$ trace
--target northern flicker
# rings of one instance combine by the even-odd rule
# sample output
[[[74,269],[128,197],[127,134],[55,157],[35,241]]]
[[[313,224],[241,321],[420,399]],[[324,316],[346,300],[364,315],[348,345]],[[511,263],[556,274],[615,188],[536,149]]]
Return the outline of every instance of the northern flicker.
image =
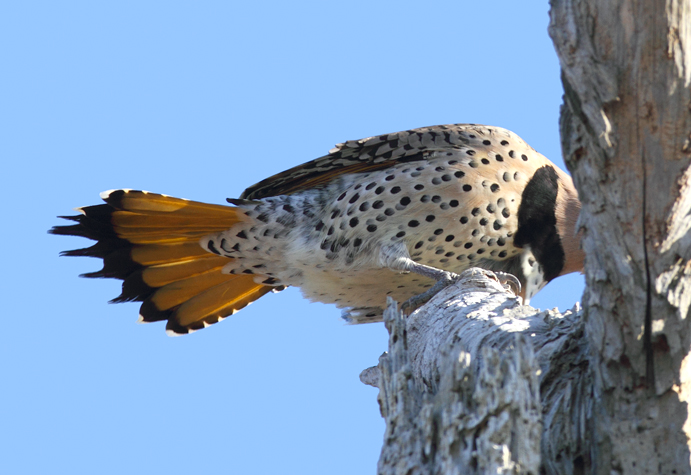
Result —
[[[166,321],[168,334],[185,334],[220,321],[269,292],[296,285],[309,300],[337,304],[350,322],[359,323],[380,320],[387,295],[401,302],[435,288],[435,281],[451,280],[454,274],[474,266],[517,276],[526,302],[554,277],[583,269],[583,256],[575,230],[580,204],[570,177],[511,131],[468,123],[421,128],[337,144],[327,155],[278,174],[249,187],[238,199],[227,199],[231,206],[200,203],[142,191],[118,190],[101,193],[105,204],[80,208],[81,215],[68,217],[75,225],[54,227],[50,233],[85,237],[98,241],[91,247],[62,253],[71,256],[91,256],[104,259],[103,269],[84,276],[123,279],[122,294],[112,302],[141,301],[140,322]]]

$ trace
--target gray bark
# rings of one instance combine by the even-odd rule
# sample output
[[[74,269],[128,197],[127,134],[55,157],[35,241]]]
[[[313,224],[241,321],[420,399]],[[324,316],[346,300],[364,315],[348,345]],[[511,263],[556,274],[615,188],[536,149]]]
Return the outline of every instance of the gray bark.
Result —
[[[589,356],[594,383],[593,416],[587,425],[593,439],[586,462],[593,473],[689,473],[689,431],[688,403],[691,391],[688,358],[691,341],[691,329],[687,317],[691,295],[691,194],[689,188],[691,149],[691,4],[688,0],[553,0],[550,30],[561,64],[565,96],[560,122],[563,152],[582,201],[583,247],[586,253],[585,333],[593,350]]]
[[[586,288],[583,311],[577,308],[563,315],[526,308],[478,269],[467,272],[457,286],[449,288],[416,313],[405,319],[391,302],[384,317],[391,335],[388,353],[381,357],[378,367],[363,372],[362,380],[380,388],[379,403],[387,425],[379,468],[381,474],[513,473],[596,474],[639,473],[690,474],[691,325],[688,312],[691,296],[691,0],[552,0],[550,31],[561,63],[565,97],[560,122],[564,157],[576,184],[583,206],[580,221],[586,260]]]
[[[379,402],[386,429],[378,474],[431,474],[540,473],[540,465],[546,465],[549,473],[574,474],[573,459],[581,457],[588,438],[585,425],[591,406],[592,379],[588,362],[589,347],[583,333],[584,327],[580,307],[563,314],[553,311],[538,312],[520,301],[482,269],[469,269],[457,285],[447,288],[417,312],[407,317],[400,313],[392,300],[385,313],[385,322],[390,333],[389,351],[381,357],[378,366],[364,371],[361,376],[363,382],[380,387]]]

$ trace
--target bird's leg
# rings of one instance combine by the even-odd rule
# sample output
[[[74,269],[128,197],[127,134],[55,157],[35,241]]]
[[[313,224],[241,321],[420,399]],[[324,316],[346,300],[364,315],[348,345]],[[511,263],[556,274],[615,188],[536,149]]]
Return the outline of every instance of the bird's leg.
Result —
[[[450,285],[456,282],[460,276],[454,273],[439,270],[438,278],[435,284],[427,290],[408,299],[401,306],[401,310],[404,314],[408,315],[427,302],[439,292]],[[428,269],[421,269],[422,273],[412,269],[411,272],[415,272],[428,277]]]
[[[380,252],[380,262],[383,266],[403,273],[412,272],[431,279],[435,280],[436,284],[423,293],[414,296],[403,303],[401,308],[404,313],[408,314],[415,310],[428,301],[441,290],[457,281],[460,275],[433,267],[417,263],[410,258],[407,248],[403,243],[399,243],[381,247]]]
[[[404,272],[411,272],[437,281],[434,285],[426,291],[410,298],[402,304],[401,309],[405,314],[409,314],[427,302],[439,292],[450,285],[458,281],[460,277],[458,274],[433,267],[417,263],[410,258],[406,247],[401,243],[383,247],[380,253],[380,262],[385,266],[395,271]],[[518,295],[521,289],[521,283],[516,277],[511,274],[498,271],[494,273],[500,283],[513,288],[515,294]]]

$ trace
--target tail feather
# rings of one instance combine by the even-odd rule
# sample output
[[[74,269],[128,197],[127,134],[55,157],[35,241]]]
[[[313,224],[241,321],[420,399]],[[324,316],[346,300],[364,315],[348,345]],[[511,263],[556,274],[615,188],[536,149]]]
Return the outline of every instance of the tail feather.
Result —
[[[201,274],[173,282],[163,286],[151,297],[153,303],[161,310],[167,310],[178,306],[207,290],[228,280],[228,276],[221,273],[221,266]]]
[[[253,275],[230,275],[220,273],[230,258],[217,256],[202,248],[198,241],[206,235],[226,230],[250,220],[239,208],[195,202],[146,192],[129,190],[114,190],[101,195],[106,204],[80,208],[81,215],[62,217],[77,223],[65,226],[57,226],[49,231],[54,234],[86,237],[97,242],[90,247],[60,253],[67,256],[86,256],[101,258],[104,264],[101,270],[82,275],[91,278],[107,277],[123,280],[122,293],[111,302],[141,301],[140,321],[147,322],[167,320],[168,334],[184,334],[209,326],[236,312],[275,288],[255,283]]]
[[[148,245],[140,245],[132,249],[132,257],[135,261],[147,266],[176,262],[187,259],[212,258],[218,257],[203,249],[196,241],[192,243],[164,244]]]
[[[201,320],[207,326],[216,322],[228,315],[233,314],[272,290],[271,287],[256,285],[252,279],[245,276],[235,276],[236,280],[219,284],[189,299],[175,310],[173,321],[184,327],[188,327]],[[169,320],[168,330],[175,332],[176,328],[172,327]],[[222,315],[214,320],[211,316]]]
[[[122,189],[120,190],[111,190],[101,193],[101,198],[114,209],[139,213],[151,216],[156,215],[169,215],[174,212],[176,216],[209,217],[216,218],[227,217],[232,221],[238,218],[237,213],[228,213],[229,206],[203,203],[189,200],[171,197],[167,195],[157,194],[144,191]]]
[[[216,256],[212,256],[209,258],[200,258],[160,264],[150,266],[142,270],[144,280],[150,285],[157,287],[162,287],[171,283],[207,272],[215,272],[220,273],[224,265],[228,264],[228,258]]]

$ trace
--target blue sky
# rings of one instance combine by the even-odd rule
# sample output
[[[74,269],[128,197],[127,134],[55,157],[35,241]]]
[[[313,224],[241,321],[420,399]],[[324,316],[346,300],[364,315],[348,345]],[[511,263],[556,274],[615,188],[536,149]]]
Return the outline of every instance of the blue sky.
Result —
[[[219,204],[263,178],[324,154],[337,142],[427,125],[472,121],[509,128],[562,167],[557,118],[562,92],[557,59],[547,32],[549,2],[417,2],[339,2],[131,2],[6,2],[0,11],[1,52],[0,103],[2,174],[3,322],[0,362],[4,382],[0,396],[0,474],[186,474],[337,474],[374,473],[384,430],[374,389],[361,384],[357,376],[386,350],[387,335],[383,325],[345,326],[336,307],[306,302],[295,289],[267,296],[221,324],[184,338],[166,337],[163,324],[137,325],[138,304],[107,305],[119,292],[118,281],[79,279],[78,274],[101,268],[95,259],[58,257],[59,251],[88,245],[86,240],[45,234],[75,207],[99,203],[99,192],[119,187],[141,189]],[[571,276],[555,280],[532,301],[535,307],[569,309],[583,292],[583,277]]]

